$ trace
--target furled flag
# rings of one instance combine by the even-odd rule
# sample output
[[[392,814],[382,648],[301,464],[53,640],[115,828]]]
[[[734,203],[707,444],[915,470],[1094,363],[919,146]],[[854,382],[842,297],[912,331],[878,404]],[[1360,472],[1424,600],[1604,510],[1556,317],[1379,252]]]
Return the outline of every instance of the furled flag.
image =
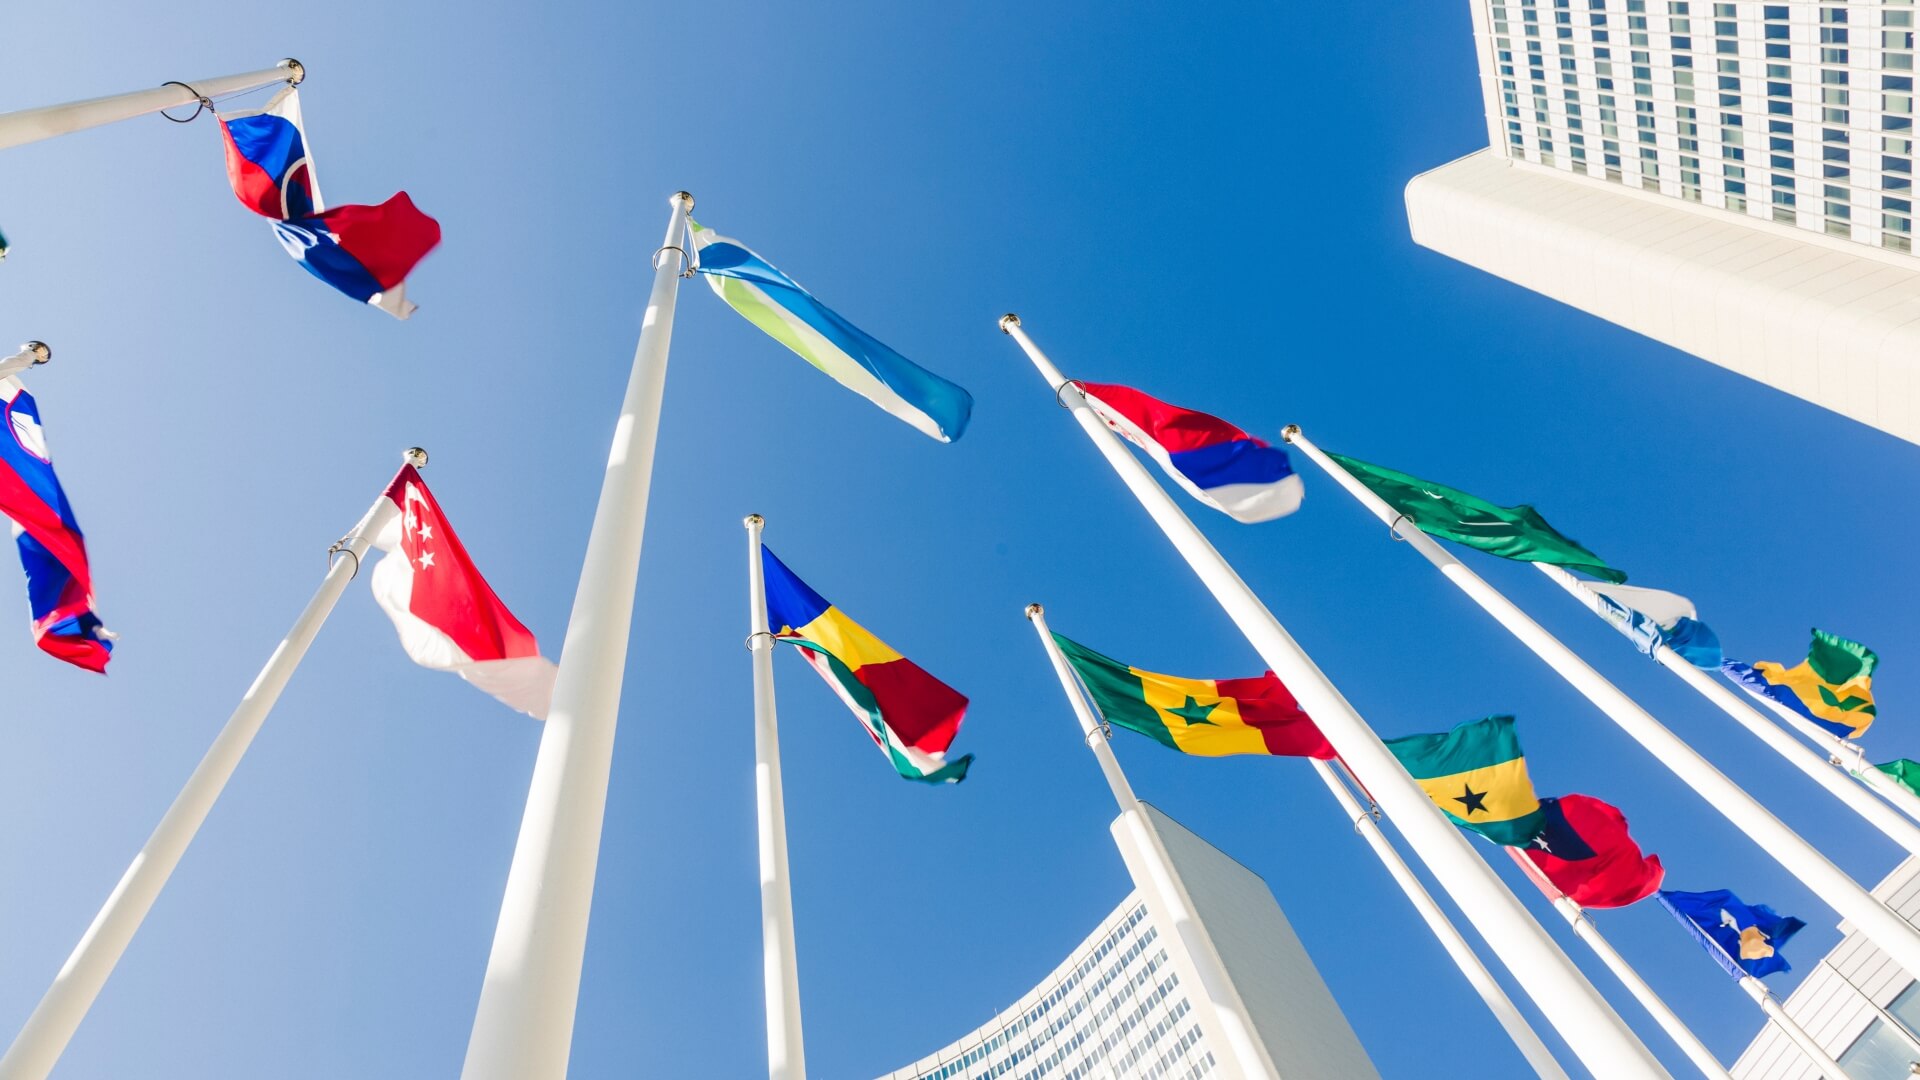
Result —
[[[1664,645],[1694,666],[1709,670],[1719,670],[1724,659],[1719,640],[1711,628],[1696,619],[1697,612],[1691,600],[1677,594],[1648,588],[1578,581],[1578,585],[1594,597],[1600,613],[1643,652],[1651,655],[1656,645]]]
[[[1768,660],[1749,664],[1728,660],[1723,667],[1725,675],[1755,697],[1773,701],[1841,738],[1857,738],[1868,730],[1876,715],[1870,680],[1879,660],[1877,654],[1860,643],[1815,628],[1807,659],[1792,668]]]
[[[1534,793],[1512,716],[1495,716],[1462,724],[1447,732],[1408,736],[1385,740],[1385,744],[1439,808],[1455,822],[1499,844],[1524,848],[1538,836],[1545,822],[1541,806]]]
[[[1903,758],[1870,767],[1889,777],[1903,789],[1916,795],[1920,795],[1920,762]]]
[[[540,654],[534,635],[507,609],[481,575],[414,466],[404,465],[385,493],[400,512],[373,541],[374,546],[389,553],[372,570],[371,585],[376,600],[394,622],[405,651],[416,662],[428,668],[451,671],[519,711],[544,719],[550,705],[556,668]]]
[[[1542,829],[1523,853],[1559,893],[1588,908],[1615,908],[1629,905],[1657,892],[1665,873],[1658,856],[1644,854],[1630,836],[1624,816],[1616,807],[1591,796],[1573,794],[1540,799],[1543,817]]]
[[[0,261],[4,261],[9,250],[9,244],[4,234],[0,232]]]
[[[1199,501],[1246,524],[1267,521],[1293,513],[1302,503],[1303,485],[1284,449],[1276,448],[1220,418],[1166,403],[1130,387],[1076,381],[1075,385],[1107,426],[1147,453],[1167,475]]]
[[[1184,753],[1202,756],[1252,754],[1333,758],[1335,752],[1286,687],[1270,672],[1256,678],[1194,679],[1158,674],[1131,667],[1055,633],[1052,637],[1091,694],[1099,710],[1108,722],[1153,738]]]
[[[1627,576],[1575,541],[1555,530],[1531,505],[1501,506],[1453,488],[1331,452],[1329,456],[1423,532],[1504,558],[1563,566],[1614,583],[1625,582]]]
[[[0,378],[0,401],[4,402],[9,438],[0,438],[0,513],[10,518],[26,578],[35,639],[42,651],[90,671],[104,672],[110,658],[113,637],[93,610],[93,589],[84,538],[53,467],[36,402],[17,377]]]
[[[297,87],[288,86],[273,97],[262,110],[220,115],[230,181],[237,197],[246,207],[273,220],[276,234],[287,251],[310,273],[347,295],[405,320],[417,307],[405,297],[405,279],[420,260],[440,243],[439,222],[418,210],[404,191],[376,206],[351,204],[325,209],[303,127]]]
[[[714,293],[760,329],[843,386],[864,397],[894,417],[945,443],[961,437],[969,421],[973,399],[965,389],[924,369],[825,306],[800,285],[743,244],[690,221],[694,252],[693,268],[705,276]]]
[[[964,780],[974,757],[971,753],[949,763],[945,754],[958,732],[968,700],[889,647],[815,592],[782,563],[769,548],[762,547],[768,621],[775,638],[795,646],[856,716],[902,778],[934,783]]]
[[[1765,905],[1746,905],[1728,890],[1694,893],[1662,890],[1658,895],[1661,903],[1732,977],[1739,979],[1748,975],[1760,977],[1791,968],[1780,951],[1791,937],[1806,925],[1801,919],[1779,915]]]

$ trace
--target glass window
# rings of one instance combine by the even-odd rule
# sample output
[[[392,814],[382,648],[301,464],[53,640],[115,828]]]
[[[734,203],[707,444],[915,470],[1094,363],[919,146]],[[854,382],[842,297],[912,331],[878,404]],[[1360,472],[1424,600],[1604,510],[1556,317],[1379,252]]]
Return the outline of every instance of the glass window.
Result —
[[[1920,1058],[1909,1043],[1887,1025],[1884,1019],[1876,1018],[1853,1044],[1837,1059],[1852,1080],[1912,1080],[1912,1062]],[[1899,220],[1887,215],[1888,223]]]

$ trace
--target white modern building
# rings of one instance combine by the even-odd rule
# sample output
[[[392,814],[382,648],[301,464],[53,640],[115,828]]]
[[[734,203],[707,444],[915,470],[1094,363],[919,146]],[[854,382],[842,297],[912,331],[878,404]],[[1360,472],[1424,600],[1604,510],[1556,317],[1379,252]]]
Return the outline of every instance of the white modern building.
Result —
[[[1920,443],[1920,256],[1914,255],[1914,0],[1737,0],[1470,0],[1490,146],[1413,179],[1405,192],[1415,242],[1902,438]]]
[[[1198,1080],[1203,1077],[1296,1080],[1379,1080],[1377,1072],[1263,880],[1148,804],[1138,802],[1111,825],[1136,887],[1047,977],[991,1021],[912,1064],[885,1074],[883,1080]],[[1195,948],[1209,949],[1227,974],[1224,983],[1206,987],[1188,952]]]
[[[1920,1073],[1920,986],[1862,935],[1842,923],[1845,938],[1809,972],[1785,1003],[1786,1010],[1846,1071],[1848,1077],[1829,1080],[1910,1080]],[[1736,1080],[1821,1080],[1822,1075],[1778,1028],[1769,1023],[1730,1069]],[[1920,859],[1909,858],[1875,888],[1873,893],[1910,921],[1920,918]]]

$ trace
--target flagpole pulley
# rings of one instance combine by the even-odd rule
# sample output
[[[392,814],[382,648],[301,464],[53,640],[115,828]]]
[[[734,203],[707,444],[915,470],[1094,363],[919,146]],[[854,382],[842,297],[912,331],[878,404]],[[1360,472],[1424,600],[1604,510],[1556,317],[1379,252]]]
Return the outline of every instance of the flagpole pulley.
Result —
[[[208,112],[213,111],[213,103],[206,95],[187,83],[175,80],[170,80],[161,84],[163,86],[179,86],[195,96],[197,104],[195,112],[184,118],[175,118],[164,109],[160,110],[159,115],[172,122],[179,124],[189,123],[198,117],[203,111]]]
[[[52,356],[51,348],[42,341],[33,340],[22,344],[22,351],[31,353],[33,357],[33,364],[37,366],[48,363]]]

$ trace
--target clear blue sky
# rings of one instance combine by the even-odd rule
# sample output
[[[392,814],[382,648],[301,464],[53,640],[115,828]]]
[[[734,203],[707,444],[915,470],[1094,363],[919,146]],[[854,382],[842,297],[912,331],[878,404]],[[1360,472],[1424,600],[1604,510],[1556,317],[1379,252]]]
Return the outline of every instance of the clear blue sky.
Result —
[[[979,754],[966,784],[934,790],[898,781],[826,688],[789,655],[777,661],[808,1051],[816,1077],[864,1077],[907,1062],[973,1028],[1051,969],[1128,888],[1105,827],[1114,810],[1020,611],[1043,600],[1058,629],[1139,665],[1191,675],[1254,674],[1261,666],[994,325],[1012,309],[1070,374],[1134,384],[1270,435],[1297,421],[1324,445],[1513,502],[1527,501],[1643,583],[1691,594],[1736,657],[1797,660],[1816,624],[1883,652],[1875,756],[1920,755],[1912,584],[1920,451],[1412,246],[1400,196],[1407,178],[1485,143],[1464,0],[1366,5],[555,5],[489,10],[454,4],[279,6],[26,5],[6,15],[6,110],[264,66],[289,53],[307,62],[307,125],[330,200],[376,202],[402,186],[444,224],[446,242],[413,276],[419,315],[402,325],[310,281],[226,189],[216,127],[148,118],[9,152],[1,180],[0,340],[47,339],[57,360],[32,376],[61,474],[91,541],[103,615],[123,635],[108,679],[64,667],[32,648],[23,601],[0,611],[0,677],[8,688],[0,793],[0,1028],[10,1038],[324,570],[324,547],[356,520],[413,442],[432,449],[428,479],[499,592],[552,649],[560,643],[670,191],[693,190],[701,220],[752,245],[869,330],[976,394],[973,428],[953,447],[927,440],[807,369],[694,283],[682,295],[574,1052],[575,1076],[749,1077],[763,1068],[742,514],[767,514],[769,542],[816,588],[974,701],[956,748]],[[63,1077],[452,1077],[462,1056],[540,729],[453,678],[412,667],[361,582],[352,587],[76,1039]],[[1790,951],[1804,972],[1837,937],[1836,917],[1315,473],[1300,515],[1257,528],[1209,515],[1202,525],[1382,734],[1419,733],[1495,712],[1516,713],[1541,793],[1587,792],[1619,804],[1680,889],[1730,888],[1810,922]],[[1300,761],[1191,761],[1134,738],[1118,749],[1140,793],[1266,877],[1384,1074],[1520,1076],[1524,1065]],[[1524,566],[1473,563],[1866,883],[1893,867],[1897,853]],[[1727,1061],[1758,1026],[1758,1013],[1657,906],[1599,914],[1604,930]],[[1612,984],[1602,984],[1660,1054],[1686,1068]]]

